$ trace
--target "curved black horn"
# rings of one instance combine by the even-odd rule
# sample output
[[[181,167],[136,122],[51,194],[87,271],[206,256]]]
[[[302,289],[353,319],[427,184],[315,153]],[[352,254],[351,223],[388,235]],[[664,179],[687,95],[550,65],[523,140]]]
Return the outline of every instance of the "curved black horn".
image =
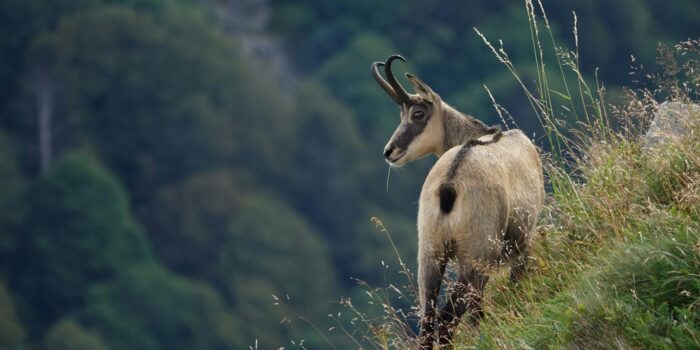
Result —
[[[371,72],[373,76],[380,86],[386,91],[389,96],[399,104],[402,104],[402,101],[399,99],[394,90],[391,86],[380,74],[378,69],[380,66],[384,66],[384,62],[374,62],[371,66]]]
[[[406,63],[406,61],[401,55],[394,54],[387,59],[385,63],[385,72],[388,81],[390,85],[393,89],[398,99],[397,103],[401,104],[409,102],[409,97],[407,92],[400,84],[394,76],[391,69],[391,64],[396,58]]]

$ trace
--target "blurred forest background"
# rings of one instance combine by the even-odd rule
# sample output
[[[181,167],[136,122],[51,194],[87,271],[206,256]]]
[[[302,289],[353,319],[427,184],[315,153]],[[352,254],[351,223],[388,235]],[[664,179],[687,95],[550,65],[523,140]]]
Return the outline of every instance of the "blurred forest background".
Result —
[[[346,295],[362,308],[363,293],[353,277],[380,286],[399,278],[397,259],[386,237],[368,219],[379,216],[390,230],[404,260],[414,266],[416,199],[433,156],[392,173],[389,183],[381,149],[398,122],[398,109],[369,75],[369,64],[398,52],[409,60],[396,70],[416,73],[452,104],[490,124],[499,122],[483,84],[541,146],[537,121],[516,83],[471,29],[476,26],[496,44],[500,38],[523,75],[534,78],[535,70],[523,1],[487,1],[167,0],[3,0],[0,4],[0,276],[0,349],[244,349],[257,343],[260,349],[287,347],[327,348],[325,336],[340,349],[352,347],[327,314],[343,311],[337,300]],[[630,80],[631,53],[639,64],[653,66],[657,43],[673,43],[700,34],[700,3],[696,0],[577,0],[545,2],[558,41],[573,46],[573,10],[577,11],[583,72],[593,80],[596,68],[612,99]]]

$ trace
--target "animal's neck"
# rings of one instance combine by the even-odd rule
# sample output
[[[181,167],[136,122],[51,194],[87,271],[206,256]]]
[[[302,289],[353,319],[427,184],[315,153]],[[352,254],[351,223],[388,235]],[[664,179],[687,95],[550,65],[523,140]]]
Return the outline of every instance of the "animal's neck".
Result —
[[[438,153],[438,157],[448,150],[456,146],[461,145],[468,141],[477,139],[482,136],[496,132],[495,128],[489,127],[480,121],[462,113],[447,104],[443,103],[444,117],[443,115],[444,136],[443,149]]]

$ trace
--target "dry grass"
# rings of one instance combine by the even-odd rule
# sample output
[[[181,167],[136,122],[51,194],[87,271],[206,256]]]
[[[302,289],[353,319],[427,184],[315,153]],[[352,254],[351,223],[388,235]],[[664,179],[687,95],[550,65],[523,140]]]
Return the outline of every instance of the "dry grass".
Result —
[[[700,125],[695,125],[690,137],[683,142],[644,153],[639,143],[659,101],[698,102],[700,87],[700,40],[691,40],[659,50],[661,72],[653,74],[636,73],[638,79],[647,79],[648,88],[625,91],[624,99],[616,106],[607,106],[604,88],[596,82],[592,89],[579,66],[577,30],[574,26],[576,48],[568,50],[555,42],[542,3],[526,1],[535,58],[539,70],[537,84],[532,88],[523,82],[505,50],[494,46],[477,30],[486,45],[513,75],[524,91],[546,131],[550,149],[545,164],[550,192],[533,247],[534,251],[527,278],[515,285],[509,282],[505,270],[492,277],[484,297],[486,317],[478,330],[463,326],[455,339],[456,348],[503,349],[571,348],[576,349],[681,348],[700,347],[700,136]],[[354,330],[346,332],[357,341],[357,347],[383,349],[416,349],[415,337],[417,313],[415,305],[408,311],[395,307],[396,301],[414,301],[416,293],[411,272],[402,264],[402,272],[407,278],[406,286],[366,287],[370,302],[380,309],[372,318],[346,300],[354,316]],[[541,43],[541,36],[550,40],[561,76],[548,77],[544,62],[548,56]],[[554,79],[562,79],[556,85],[565,87],[564,91],[553,91]],[[500,116],[508,113],[494,101]],[[389,234],[377,218],[380,231]],[[574,76],[576,81],[567,81],[567,76]]]

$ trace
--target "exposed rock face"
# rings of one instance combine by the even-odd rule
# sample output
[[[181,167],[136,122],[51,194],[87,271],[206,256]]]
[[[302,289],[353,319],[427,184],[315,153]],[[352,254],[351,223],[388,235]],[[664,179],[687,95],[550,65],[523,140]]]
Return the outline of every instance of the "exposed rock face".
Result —
[[[647,152],[662,145],[672,142],[677,142],[688,136],[693,129],[691,126],[696,125],[700,122],[700,105],[694,104],[687,104],[679,102],[664,102],[659,106],[654,114],[654,119],[651,124],[649,129],[644,137],[642,147],[642,152]]]
[[[280,41],[268,33],[267,28],[270,18],[271,7],[268,0],[203,0],[204,3],[212,9],[224,32],[238,43],[245,52],[265,64],[275,77],[279,85],[286,91],[296,85],[297,77],[287,58]]]

